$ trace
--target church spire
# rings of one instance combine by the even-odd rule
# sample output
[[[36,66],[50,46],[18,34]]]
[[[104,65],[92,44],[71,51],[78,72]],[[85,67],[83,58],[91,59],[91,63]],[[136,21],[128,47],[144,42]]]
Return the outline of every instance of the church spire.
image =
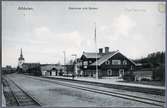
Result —
[[[20,57],[23,57],[22,51],[22,47],[21,49],[21,52]]]
[[[24,60],[22,52],[22,48],[21,47],[21,51],[20,55],[19,60]]]
[[[22,48],[21,47],[20,53],[20,57],[18,59],[18,67],[21,68],[22,68],[22,64],[24,63],[24,60],[22,52]]]

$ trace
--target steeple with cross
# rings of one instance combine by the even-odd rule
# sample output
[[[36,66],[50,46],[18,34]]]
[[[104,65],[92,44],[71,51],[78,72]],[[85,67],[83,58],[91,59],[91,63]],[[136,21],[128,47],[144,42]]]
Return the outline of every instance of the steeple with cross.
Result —
[[[22,67],[23,62],[24,64],[24,60],[22,52],[22,47],[21,50],[20,57],[18,59],[18,65],[21,69]]]

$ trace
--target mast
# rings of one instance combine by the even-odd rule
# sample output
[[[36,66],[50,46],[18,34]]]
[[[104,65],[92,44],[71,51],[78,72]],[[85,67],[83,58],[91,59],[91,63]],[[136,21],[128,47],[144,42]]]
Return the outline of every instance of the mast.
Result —
[[[65,70],[66,72],[66,67],[65,69],[66,65],[66,53],[67,52],[63,51],[64,55],[64,71],[66,74]],[[68,73],[67,72],[67,74],[68,74]]]
[[[64,65],[66,65],[66,53],[67,52],[63,51],[64,55]]]
[[[96,22],[95,25],[95,29],[94,33],[95,39],[95,45],[96,57],[96,79],[98,79],[98,71],[97,58],[97,46],[96,33]]]

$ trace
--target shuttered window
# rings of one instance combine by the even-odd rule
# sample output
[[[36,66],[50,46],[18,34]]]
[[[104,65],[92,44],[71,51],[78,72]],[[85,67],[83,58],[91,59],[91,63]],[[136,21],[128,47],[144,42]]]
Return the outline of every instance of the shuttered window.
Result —
[[[88,65],[88,61],[84,61],[84,65]]]
[[[121,65],[121,61],[119,60],[112,60],[112,65]]]

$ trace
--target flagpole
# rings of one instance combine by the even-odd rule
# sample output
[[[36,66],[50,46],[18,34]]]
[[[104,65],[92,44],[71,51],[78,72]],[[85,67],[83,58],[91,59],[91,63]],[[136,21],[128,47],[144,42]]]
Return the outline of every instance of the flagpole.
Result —
[[[95,34],[94,33],[95,37],[95,46],[96,58],[96,79],[98,79],[98,71],[97,58],[97,46],[96,33],[96,22],[95,25],[95,32],[94,30]]]

